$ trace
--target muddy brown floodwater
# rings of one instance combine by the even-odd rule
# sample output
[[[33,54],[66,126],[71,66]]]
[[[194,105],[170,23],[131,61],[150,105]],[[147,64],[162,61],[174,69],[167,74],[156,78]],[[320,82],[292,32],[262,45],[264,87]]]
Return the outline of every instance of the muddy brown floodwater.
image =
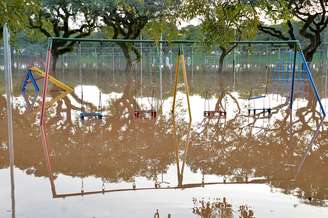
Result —
[[[103,71],[88,74],[86,69],[83,86],[79,83],[78,72],[68,75],[56,74],[59,78],[74,87],[74,93],[62,93],[52,86],[47,97],[47,107],[44,127],[39,126],[40,95],[32,105],[33,94],[30,88],[26,98],[20,95],[20,74],[16,75],[14,95],[14,118],[15,179],[14,202],[11,196],[7,139],[7,123],[5,97],[2,92],[0,99],[0,217],[11,217],[13,213],[18,217],[169,217],[240,217],[244,218],[259,217],[328,217],[328,135],[327,120],[322,121],[319,108],[306,81],[297,83],[296,98],[292,110],[289,109],[289,84],[271,83],[263,97],[256,100],[248,100],[249,91],[253,84],[247,75],[240,74],[233,85],[231,76],[207,74],[196,73],[189,83],[191,90],[192,121],[189,121],[183,84],[178,85],[177,107],[174,114],[170,113],[172,101],[171,91],[172,75],[164,72],[161,97],[159,79],[151,74],[145,74],[142,82],[133,74],[120,74],[115,78]],[[90,118],[80,119],[80,111],[102,113],[102,119]],[[226,111],[226,116],[218,114],[204,118],[204,110],[216,110]],[[146,116],[136,116],[136,111],[141,111],[156,110],[156,117]],[[262,95],[265,88],[258,86],[252,90]],[[259,115],[252,116],[253,108],[260,108]],[[272,113],[263,113],[263,108],[270,108]],[[327,97],[322,100],[327,106]]]

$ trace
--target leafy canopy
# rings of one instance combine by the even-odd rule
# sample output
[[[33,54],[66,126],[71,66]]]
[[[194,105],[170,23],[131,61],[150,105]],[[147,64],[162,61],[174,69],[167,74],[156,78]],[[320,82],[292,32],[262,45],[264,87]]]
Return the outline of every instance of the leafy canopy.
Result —
[[[1,0],[0,3],[0,40],[2,37],[3,30],[3,26],[6,22],[7,23],[11,31],[14,33],[20,30],[26,26],[27,15],[36,7],[36,3],[32,0]]]
[[[203,40],[206,46],[211,46],[216,44],[224,48],[228,48],[231,42],[235,40],[241,40],[250,39],[256,36],[257,28],[259,22],[258,17],[254,10],[250,4],[246,4],[235,0],[231,1],[217,0],[219,1],[207,0],[186,0],[183,5],[182,10],[182,18],[189,20],[197,18],[201,21],[201,26],[203,33]]]

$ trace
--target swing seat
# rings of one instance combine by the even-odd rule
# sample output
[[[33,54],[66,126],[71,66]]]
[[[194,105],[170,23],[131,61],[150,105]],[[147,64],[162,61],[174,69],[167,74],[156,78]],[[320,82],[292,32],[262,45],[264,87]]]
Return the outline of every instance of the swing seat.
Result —
[[[253,96],[249,97],[248,101],[249,100],[254,100],[264,98],[267,96],[263,95],[261,96]]]
[[[268,116],[271,116],[272,114],[272,109],[270,108],[254,108],[252,109],[248,109],[248,116],[249,116],[253,115],[251,116],[259,115],[263,113],[264,117],[265,116],[267,112]]]
[[[226,113],[227,115],[226,111],[216,110],[212,111],[204,111],[204,114],[203,112],[204,117],[209,118],[222,117],[226,117]]]
[[[134,113],[134,118],[139,119],[155,119],[157,117],[157,113],[156,111],[151,109],[152,110],[135,110]]]
[[[103,114],[99,112],[81,112],[80,114],[80,118],[81,120],[85,120],[86,117],[94,117],[100,120],[103,118]]]

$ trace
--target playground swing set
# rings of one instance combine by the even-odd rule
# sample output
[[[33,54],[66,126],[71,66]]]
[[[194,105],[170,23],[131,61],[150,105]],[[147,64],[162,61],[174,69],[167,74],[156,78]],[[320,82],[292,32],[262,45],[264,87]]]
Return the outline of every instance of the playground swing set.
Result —
[[[278,63],[270,63],[266,65],[267,75],[270,68],[272,75],[272,80],[283,81],[290,81],[290,94],[289,98],[290,102],[290,108],[292,108],[294,99],[295,85],[295,81],[303,81],[307,80],[311,86],[315,97],[319,105],[323,117],[325,117],[326,113],[321,102],[319,94],[307,62],[301,49],[300,42],[291,40],[289,41],[239,41],[233,43],[240,44],[244,44],[248,45],[252,44],[271,45],[282,45],[288,48],[288,54],[282,55],[284,59],[281,62],[280,58]],[[45,73],[39,69],[31,68],[34,73],[40,74],[44,79],[42,94],[41,114],[40,125],[43,124],[46,105],[46,94],[48,90],[48,82],[51,82],[65,91],[72,91],[74,90],[53,77],[49,75],[50,71],[51,53],[53,41],[62,40],[77,42],[85,41],[98,42],[112,42],[116,43],[121,40],[78,39],[54,38],[49,38],[46,67]],[[187,101],[189,120],[192,120],[189,93],[189,89],[185,61],[181,44],[177,56],[175,70],[175,80],[173,88],[173,101],[171,111],[173,114],[175,111],[177,91],[180,69],[181,68]],[[158,113],[153,107],[149,110],[143,110],[142,108],[134,111],[133,117],[137,119],[145,117],[145,114],[150,114],[147,116],[151,119],[157,118]],[[208,118],[217,117],[225,117],[228,113],[224,110],[220,109],[211,110],[205,107],[204,110],[203,115]],[[263,107],[262,108],[250,107],[247,109],[248,115],[262,114],[271,116],[272,111],[271,107]],[[252,87],[247,101],[254,101],[258,99],[264,99],[268,93],[268,76],[264,94],[254,95],[254,91]],[[98,108],[101,111],[91,112],[81,111],[81,118],[86,117],[94,117],[101,119],[103,115],[99,105]],[[154,40],[135,40],[132,42],[149,43],[154,43]],[[26,75],[26,79],[31,81],[32,84],[35,85],[35,79],[31,77],[30,73]],[[173,41],[170,43],[194,43],[196,42],[186,40],[188,41]],[[290,44],[294,45],[294,52],[290,48]],[[168,43],[162,40],[158,43]],[[265,52],[268,54],[272,55],[272,52]],[[101,92],[99,95],[99,99],[101,99]],[[126,40],[130,42],[132,40]],[[289,60],[292,58],[292,62]],[[83,92],[83,87],[81,91]]]
[[[45,98],[45,94],[47,89],[48,81],[50,77],[49,72],[49,67],[50,59],[48,59],[46,70],[46,73],[44,77],[43,102],[42,106],[41,122],[42,138],[44,153],[48,170],[50,180],[54,197],[65,197],[81,195],[93,194],[120,191],[144,190],[151,189],[151,190],[160,188],[163,189],[171,189],[189,187],[198,187],[202,186],[206,184],[203,179],[202,183],[196,184],[179,185],[176,187],[167,187],[163,188],[159,187],[151,188],[141,188],[137,189],[135,183],[131,189],[107,190],[105,188],[104,181],[102,182],[102,186],[100,191],[96,191],[86,192],[84,189],[84,183],[82,179],[81,192],[72,193],[64,194],[57,194],[56,191],[53,180],[52,171],[49,155],[48,147],[48,142],[46,134],[43,126],[44,118]],[[190,122],[192,118],[190,107],[189,94],[189,90],[186,70],[185,63],[183,54],[180,50],[177,57],[176,68],[175,81],[173,89],[173,96],[172,113],[174,113],[175,109],[176,98],[178,81],[179,77],[179,72],[180,64],[182,67],[182,74],[184,81],[185,88],[187,99]],[[310,83],[316,96],[322,111],[321,111],[325,118],[325,111],[322,106],[316,87],[312,78],[311,73],[306,63],[307,75]],[[294,81],[292,78],[291,99],[291,103],[290,107],[292,107],[294,86]],[[98,107],[101,107],[101,93],[100,91],[99,102],[100,102]],[[263,96],[267,95],[267,86],[266,88],[265,95],[261,96],[256,96],[263,99]],[[295,74],[295,65],[293,68],[293,74]],[[81,87],[81,92],[83,97],[83,87]],[[228,184],[225,179],[222,184]],[[254,95],[252,99],[258,99]],[[48,55],[50,55],[50,50],[48,50]],[[185,146],[189,146],[188,142]],[[305,59],[303,55],[304,61]],[[252,91],[250,95],[251,96]],[[84,144],[84,142],[81,143]]]

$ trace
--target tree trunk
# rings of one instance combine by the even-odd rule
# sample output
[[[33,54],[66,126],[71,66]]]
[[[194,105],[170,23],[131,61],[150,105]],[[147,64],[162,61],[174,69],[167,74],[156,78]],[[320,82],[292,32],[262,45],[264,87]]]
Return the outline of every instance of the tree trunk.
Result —
[[[219,74],[223,72],[223,68],[224,60],[227,54],[227,50],[225,49],[223,49],[221,48],[222,53],[221,54],[219,58],[219,63],[218,72]]]
[[[303,50],[304,55],[307,62],[312,62],[314,55],[316,52],[318,47],[320,46],[321,42],[319,41],[320,42],[311,43],[308,47]]]
[[[50,73],[51,74],[55,76],[56,74],[56,66],[59,56],[57,53],[53,52],[52,56],[50,60],[51,60],[51,64]]]
[[[132,65],[132,61],[130,53],[130,50],[127,44],[125,43],[121,43],[119,44],[123,52],[124,56],[126,59],[126,65],[125,70],[126,72],[130,72],[131,70]]]

